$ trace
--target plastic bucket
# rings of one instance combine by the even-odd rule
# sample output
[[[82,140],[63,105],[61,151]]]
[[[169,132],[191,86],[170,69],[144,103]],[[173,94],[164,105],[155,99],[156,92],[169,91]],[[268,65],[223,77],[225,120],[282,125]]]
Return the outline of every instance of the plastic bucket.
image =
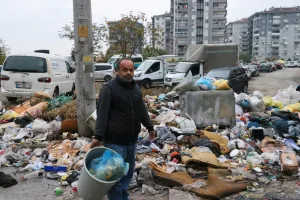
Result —
[[[85,200],[99,200],[103,199],[105,195],[106,195],[116,182],[120,180],[122,177],[116,180],[108,182],[99,180],[91,175],[88,170],[87,166],[92,160],[92,159],[101,157],[103,153],[107,150],[111,150],[113,152],[117,154],[116,152],[110,149],[103,147],[99,147],[97,148],[91,149],[86,155],[85,157],[84,164],[81,174],[79,178],[78,187],[77,187],[79,195]]]

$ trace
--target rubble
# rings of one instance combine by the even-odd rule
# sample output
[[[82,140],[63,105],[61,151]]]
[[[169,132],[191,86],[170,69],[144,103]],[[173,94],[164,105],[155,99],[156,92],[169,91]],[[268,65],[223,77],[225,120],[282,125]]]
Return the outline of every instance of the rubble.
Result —
[[[299,115],[300,107],[296,101],[300,100],[299,94],[294,92],[289,88],[285,90],[280,90],[275,97],[265,96],[257,90],[251,95],[243,94],[235,95],[235,103],[236,125],[232,127],[221,127],[217,123],[202,129],[197,129],[195,121],[188,115],[180,116],[179,96],[187,87],[193,87],[196,92],[196,86],[190,83],[185,83],[185,86],[166,94],[145,95],[144,100],[158,135],[154,140],[149,140],[147,128],[143,127],[138,139],[135,174],[129,189],[140,189],[144,195],[164,195],[169,191],[169,199],[195,199],[199,198],[212,199],[218,199],[238,193],[241,198],[245,198],[248,193],[263,193],[262,188],[268,184],[295,177],[299,179],[300,123]],[[45,171],[45,177],[58,182],[65,192],[60,194],[62,200],[77,196],[77,183],[81,170],[84,165],[84,157],[90,148],[91,138],[80,138],[77,133],[77,119],[76,102],[70,97],[61,96],[55,99],[38,92],[30,100],[16,107],[6,111],[3,107],[0,111],[0,168],[16,166],[16,173],[35,174]],[[203,89],[215,89],[219,90],[228,89],[228,83],[222,80],[213,83],[209,80],[203,80],[199,83]],[[6,175],[1,175],[12,184],[3,184],[8,187],[18,183]],[[63,188],[67,185],[68,189]]]

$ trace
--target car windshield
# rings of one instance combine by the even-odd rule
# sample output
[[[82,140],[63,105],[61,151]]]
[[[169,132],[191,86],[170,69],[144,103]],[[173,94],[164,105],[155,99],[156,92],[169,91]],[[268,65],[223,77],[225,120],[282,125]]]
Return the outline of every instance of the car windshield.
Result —
[[[222,69],[224,70],[219,69],[221,70],[213,70],[209,72],[206,76],[210,77],[211,78],[217,78],[224,79],[228,79],[230,72],[230,70]]]
[[[108,63],[113,64],[115,64],[119,58],[113,57],[115,58],[110,58],[108,62]]]
[[[173,71],[177,73],[186,73],[189,69],[191,65],[191,63],[178,63]]]
[[[147,60],[142,63],[140,65],[136,70],[137,71],[144,71],[148,69],[153,63],[154,61]]]
[[[23,72],[40,73],[46,73],[47,71],[47,65],[46,60],[45,58],[26,56],[11,56],[9,57],[8,57],[4,64],[3,69],[5,71]]]

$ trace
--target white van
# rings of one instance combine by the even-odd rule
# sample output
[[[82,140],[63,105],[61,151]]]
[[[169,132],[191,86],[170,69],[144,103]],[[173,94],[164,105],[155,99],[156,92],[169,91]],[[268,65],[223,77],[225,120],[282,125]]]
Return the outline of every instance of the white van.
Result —
[[[60,94],[67,93],[73,93],[75,90],[75,69],[71,67],[67,61],[59,57],[48,54],[38,53],[34,53],[32,54],[25,54],[11,55],[7,57],[4,63],[0,79],[1,81],[1,93],[10,101],[15,101],[19,97],[29,97],[35,92],[44,92],[51,95],[51,96],[56,97]]]

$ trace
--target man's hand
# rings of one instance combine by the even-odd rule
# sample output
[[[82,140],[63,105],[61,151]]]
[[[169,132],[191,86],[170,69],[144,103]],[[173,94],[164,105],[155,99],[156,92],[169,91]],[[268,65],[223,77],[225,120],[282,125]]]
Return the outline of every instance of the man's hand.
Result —
[[[157,132],[155,131],[150,131],[149,134],[149,139],[152,140],[155,138],[156,138],[157,134]]]
[[[90,147],[92,149],[96,147],[102,146],[101,145],[101,143],[103,143],[98,140],[94,139],[91,144]]]

